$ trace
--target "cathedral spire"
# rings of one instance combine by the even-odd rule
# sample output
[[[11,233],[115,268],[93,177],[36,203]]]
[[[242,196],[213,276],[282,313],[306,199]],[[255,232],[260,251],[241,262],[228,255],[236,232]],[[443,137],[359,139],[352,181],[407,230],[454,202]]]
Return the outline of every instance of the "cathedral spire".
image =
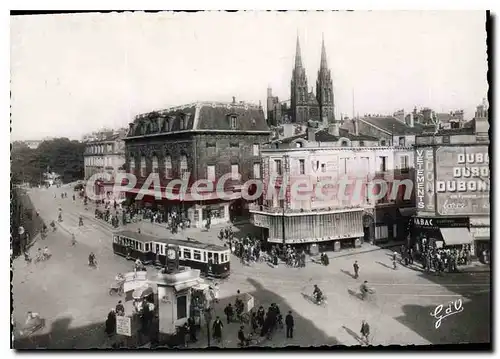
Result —
[[[298,32],[297,35],[296,49],[295,62],[295,68],[300,68],[302,67],[301,52],[299,39]]]
[[[328,68],[327,63],[326,52],[324,40],[324,32],[322,35],[322,42],[321,59],[320,70],[322,69],[326,69]]]

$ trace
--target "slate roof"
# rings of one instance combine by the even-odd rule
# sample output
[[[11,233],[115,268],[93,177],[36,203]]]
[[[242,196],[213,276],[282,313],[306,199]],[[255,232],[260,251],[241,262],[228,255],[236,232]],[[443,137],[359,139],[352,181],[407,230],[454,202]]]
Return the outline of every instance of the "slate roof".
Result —
[[[395,135],[414,135],[421,134],[429,126],[425,126],[418,123],[414,123],[414,127],[411,127],[391,116],[387,116],[373,117],[368,116],[366,117],[360,118],[360,121],[370,124],[379,128]]]
[[[339,131],[339,136],[335,136],[329,133],[327,129],[323,129],[315,132],[315,141],[320,142],[335,142],[339,141],[341,137],[346,138],[352,141],[378,141],[379,139],[375,137],[364,135],[355,135],[348,132],[348,130],[340,128]],[[308,139],[308,133],[303,133],[301,134],[292,136],[277,140],[271,142],[290,143],[298,139]]]
[[[174,132],[179,131],[209,131],[213,130],[244,131],[270,131],[269,127],[265,119],[264,113],[262,108],[256,105],[239,102],[229,103],[213,102],[199,102],[164,110],[151,112],[137,116],[127,137],[144,136]],[[231,128],[230,116],[236,116],[236,129]]]

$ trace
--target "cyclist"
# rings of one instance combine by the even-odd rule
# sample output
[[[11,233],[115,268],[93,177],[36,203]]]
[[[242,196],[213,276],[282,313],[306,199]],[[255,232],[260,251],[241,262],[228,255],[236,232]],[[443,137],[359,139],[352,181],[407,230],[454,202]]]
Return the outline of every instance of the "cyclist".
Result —
[[[322,292],[319,287],[315,284],[314,287],[313,296],[317,303],[318,303],[322,300],[323,296]]]

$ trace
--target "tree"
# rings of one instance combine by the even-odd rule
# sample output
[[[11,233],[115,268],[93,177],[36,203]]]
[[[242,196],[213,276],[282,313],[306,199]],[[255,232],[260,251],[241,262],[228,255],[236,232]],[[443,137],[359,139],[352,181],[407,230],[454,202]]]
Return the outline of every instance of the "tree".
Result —
[[[13,143],[11,153],[11,161],[12,181],[16,183],[23,182],[40,183],[42,179],[42,174],[46,172],[54,172],[60,175],[63,182],[71,182],[83,178],[84,172],[84,162],[83,157],[85,144],[78,141],[72,141],[66,138],[58,138],[42,142],[37,148],[33,150],[22,144],[17,143]]]

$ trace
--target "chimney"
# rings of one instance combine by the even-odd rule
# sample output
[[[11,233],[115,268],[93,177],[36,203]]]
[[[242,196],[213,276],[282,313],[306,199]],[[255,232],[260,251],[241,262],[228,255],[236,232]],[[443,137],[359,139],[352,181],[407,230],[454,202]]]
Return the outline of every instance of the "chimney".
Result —
[[[334,136],[339,137],[339,125],[337,121],[330,123],[328,127],[328,132],[329,134]]]
[[[356,136],[360,135],[359,134],[359,124],[358,119],[352,119],[353,127],[354,130],[353,131]]]
[[[234,95],[232,98],[232,103],[235,104],[236,102]]]

